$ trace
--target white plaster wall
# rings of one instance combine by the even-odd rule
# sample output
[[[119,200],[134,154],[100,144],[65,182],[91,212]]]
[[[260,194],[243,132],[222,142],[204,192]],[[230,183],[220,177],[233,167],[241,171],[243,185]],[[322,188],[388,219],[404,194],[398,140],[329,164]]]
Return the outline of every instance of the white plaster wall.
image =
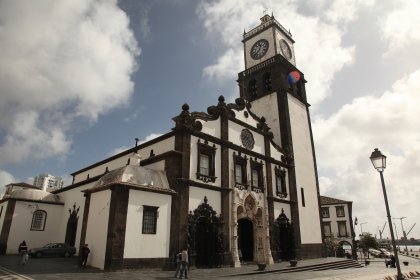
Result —
[[[76,204],[76,210],[79,206],[78,218],[79,216],[78,222],[75,242],[75,246],[77,250],[77,255],[80,243],[81,232],[83,220],[85,201],[84,193],[80,191],[91,188],[96,182],[91,182],[91,183],[59,193],[60,201],[64,202],[65,204],[62,210],[59,214],[60,215],[60,219],[57,232],[59,238],[64,241],[66,233],[67,223],[69,216],[70,215],[68,211],[69,209],[73,210],[73,205]]]
[[[242,144],[240,136],[242,130],[246,128],[229,120],[228,126],[229,140],[233,143],[242,147]],[[264,143],[264,139],[263,135],[250,130],[253,136],[255,144],[252,150],[254,152],[260,153],[261,154],[265,154]]]
[[[169,195],[133,190],[130,190],[125,239],[124,258],[164,258],[169,256],[170,228],[171,206],[171,196]],[[143,208],[144,205],[158,207],[157,229],[156,234],[142,234]]]
[[[285,214],[289,219],[291,222],[291,212],[290,205],[288,204],[278,202],[274,202],[273,209],[274,207],[274,219],[277,219],[281,213],[282,208],[283,209]]]
[[[152,169],[154,170],[165,171],[165,162],[166,161],[162,160],[148,165],[143,166],[146,168]]]
[[[75,176],[75,183],[82,181],[86,179],[89,173],[90,178],[94,177],[98,175],[104,174],[107,166],[109,171],[119,168],[126,165],[129,157],[133,154],[128,154],[117,158],[111,161],[95,167],[80,173]],[[170,137],[154,144],[147,146],[143,148],[138,151],[142,159],[146,159],[150,157],[151,150],[153,150],[154,154],[158,155],[163,153],[174,149],[175,141],[175,137]]]
[[[100,192],[96,192],[91,194],[87,228],[86,233],[85,243],[89,245],[91,252],[88,259],[88,265],[102,269],[104,269],[104,264],[106,248],[108,227],[109,212],[110,206],[111,190],[105,190]]]
[[[247,108],[243,109],[245,110],[239,111],[234,110],[236,119],[248,124],[253,127],[257,127],[257,122],[250,114]],[[248,114],[248,117],[244,116],[246,115],[245,112]],[[252,109],[251,110],[252,112]]]
[[[294,160],[295,166],[298,201],[301,236],[302,244],[318,243],[322,242],[317,190],[313,154],[306,106],[294,97],[288,94],[288,103],[290,116],[294,154]],[[302,207],[301,187],[304,189],[305,203],[305,207]]]
[[[244,50],[245,51],[246,67],[247,69],[275,55],[275,51],[273,33],[273,28],[269,28],[262,33],[249,39],[249,40],[245,41]],[[267,52],[264,56],[257,60],[252,59],[250,55],[250,51],[255,42],[256,42],[261,39],[266,39],[269,43],[269,47]]]
[[[221,215],[221,196],[220,192],[206,189],[198,188],[190,186],[189,212],[190,211],[194,211],[198,206],[204,202],[204,197],[206,196],[208,200],[208,204],[212,207],[214,211],[216,211],[217,215]]]
[[[0,235],[3,227],[4,221],[4,219],[6,214],[7,204],[8,206],[8,201],[3,201],[5,202],[0,203],[0,210],[2,207],[2,213],[0,217]]]
[[[206,134],[211,135],[217,138],[219,138],[221,137],[221,133],[220,118],[217,118],[219,119],[212,121],[210,121],[198,120],[202,123],[203,127],[201,131],[202,132]]]
[[[251,111],[255,113],[258,117],[265,117],[267,125],[270,127],[274,137],[273,141],[280,146],[281,146],[280,128],[281,126],[279,119],[279,117],[277,96],[278,95],[274,92],[270,94],[256,100],[252,102]]]
[[[190,163],[190,179],[198,182],[202,182],[201,180],[197,180],[197,176],[196,175],[197,171],[198,151],[197,144],[199,139],[201,143],[204,143],[204,140],[197,137],[193,136],[191,136],[191,142]],[[215,144],[216,148],[215,161],[215,176],[217,177],[214,183],[210,182],[206,183],[216,186],[220,186],[221,184],[221,150],[220,145],[211,142],[208,142],[209,145],[212,146]]]
[[[29,248],[41,247],[47,243],[56,242],[63,242],[64,240],[59,239],[57,235],[57,225],[60,221],[60,214],[63,209],[63,205],[46,204],[34,202],[20,201],[16,201],[14,213],[7,244],[7,249],[6,254],[17,254],[19,244],[24,240],[25,240]],[[31,231],[32,218],[34,210],[43,210],[47,212],[46,221],[44,231]]]
[[[329,212],[330,216],[329,218],[322,218],[323,223],[324,222],[330,222],[331,227],[331,231],[335,238],[336,237],[337,237],[339,231],[337,222],[345,221],[346,223],[346,227],[347,233],[350,237],[351,235],[350,218],[347,204],[335,204],[333,205],[322,205],[322,208],[327,207],[329,208]],[[343,217],[337,217],[336,208],[336,206],[343,206],[344,208],[345,216]]]
[[[277,43],[276,48],[277,46],[277,53],[281,54],[283,55],[280,48],[280,42],[279,44],[280,39],[284,39],[288,44],[291,50],[292,54],[292,59],[289,61],[294,65],[296,65],[296,62],[294,50],[293,43],[289,41],[286,36],[283,35],[279,30],[275,29],[276,30],[275,33]]]

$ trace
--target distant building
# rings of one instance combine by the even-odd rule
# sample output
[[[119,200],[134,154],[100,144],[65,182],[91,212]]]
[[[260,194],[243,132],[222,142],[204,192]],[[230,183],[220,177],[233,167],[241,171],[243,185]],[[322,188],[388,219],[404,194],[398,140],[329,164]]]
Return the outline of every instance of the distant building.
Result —
[[[35,177],[34,180],[34,186],[35,186],[45,191],[51,192],[52,191],[60,189],[63,187],[64,183],[63,179],[60,177],[55,176],[48,174],[39,174],[41,175]]]
[[[337,242],[339,246],[337,252],[337,256],[341,256],[344,254],[343,245],[347,245],[353,249],[354,231],[352,215],[352,201],[346,201],[339,199],[324,196],[320,196],[321,211],[322,225],[323,235],[325,239],[329,238]]]

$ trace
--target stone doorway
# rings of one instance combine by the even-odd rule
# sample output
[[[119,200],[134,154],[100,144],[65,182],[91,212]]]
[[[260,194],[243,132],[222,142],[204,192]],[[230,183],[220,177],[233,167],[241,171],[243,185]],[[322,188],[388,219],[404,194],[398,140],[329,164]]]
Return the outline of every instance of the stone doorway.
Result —
[[[238,220],[238,247],[239,256],[243,255],[242,256],[242,260],[240,261],[246,262],[250,262],[254,261],[254,229],[252,221],[248,219],[242,219]]]

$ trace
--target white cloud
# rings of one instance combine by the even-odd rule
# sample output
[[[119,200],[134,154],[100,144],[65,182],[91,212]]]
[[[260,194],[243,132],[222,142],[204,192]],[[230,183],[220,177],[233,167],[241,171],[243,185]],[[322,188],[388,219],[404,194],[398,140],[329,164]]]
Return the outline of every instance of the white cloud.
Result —
[[[0,194],[3,194],[5,191],[5,186],[11,183],[17,182],[16,181],[17,179],[11,174],[3,170],[0,170]]]
[[[163,134],[156,133],[152,133],[148,135],[142,140],[140,140],[138,144],[141,144],[149,141],[158,137],[162,135]]]
[[[309,102],[315,105],[319,103],[331,94],[330,88],[334,75],[344,67],[353,62],[354,48],[341,45],[344,27],[338,24],[347,23],[356,17],[357,12],[363,5],[341,0],[338,4],[327,6],[325,2],[319,2],[325,6],[325,15],[318,18],[305,15],[299,13],[299,5],[305,5],[305,2],[293,1],[248,1],[217,1],[209,3],[202,3],[196,11],[209,35],[215,37],[227,47],[214,64],[204,68],[204,75],[210,78],[231,80],[236,78],[236,74],[243,69],[243,50],[240,31],[244,29],[248,30],[260,23],[255,21],[256,15],[261,14],[265,7],[270,7],[278,21],[286,28],[293,27],[292,34],[296,42],[295,47],[297,55],[297,66],[305,73],[305,77],[308,81],[307,90],[311,93]],[[343,7],[352,12],[340,13],[336,12]]]
[[[420,152],[420,117],[417,104],[420,104],[420,68],[418,70],[394,83],[391,90],[378,97],[368,96],[356,99],[350,104],[345,105],[335,114],[328,118],[322,118],[318,116],[313,126],[320,177],[321,193],[326,195],[354,201],[354,215],[372,224],[370,228],[376,228],[376,225],[383,224],[386,218],[383,196],[378,173],[374,169],[369,159],[370,155],[374,148],[379,148],[387,157],[388,166],[384,174],[393,217],[406,216],[412,221],[420,219],[417,200],[420,195],[420,176],[418,172],[420,168],[420,160],[417,156]]]
[[[385,56],[400,50],[405,46],[415,43],[418,45],[420,42],[420,31],[418,27],[420,24],[419,10],[420,11],[420,1],[404,0],[394,2],[396,8],[388,14],[380,24],[383,29],[383,38],[389,41],[389,49]]]
[[[5,137],[1,140],[0,152],[1,164],[12,162],[16,163],[28,158],[45,158],[67,155],[71,146],[71,137],[69,133],[76,118],[81,118],[95,122],[99,115],[104,114],[117,107],[126,105],[134,88],[130,76],[136,68],[135,56],[139,54],[137,43],[129,27],[128,17],[117,5],[117,0],[101,1],[59,1],[45,0],[36,2],[18,1],[1,1],[0,6],[0,67],[0,130]]]

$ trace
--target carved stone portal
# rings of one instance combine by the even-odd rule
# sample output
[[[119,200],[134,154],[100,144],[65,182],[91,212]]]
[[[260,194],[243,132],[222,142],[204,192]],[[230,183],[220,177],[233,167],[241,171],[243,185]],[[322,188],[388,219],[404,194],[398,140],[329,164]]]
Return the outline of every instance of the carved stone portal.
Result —
[[[266,206],[267,205],[264,193],[255,193],[249,188],[242,190],[235,188],[232,194],[232,209],[231,230],[232,234],[231,238],[233,265],[237,267],[241,266],[241,263],[252,262],[268,264],[272,264],[273,260],[271,254],[269,238],[268,219],[268,212]]]

